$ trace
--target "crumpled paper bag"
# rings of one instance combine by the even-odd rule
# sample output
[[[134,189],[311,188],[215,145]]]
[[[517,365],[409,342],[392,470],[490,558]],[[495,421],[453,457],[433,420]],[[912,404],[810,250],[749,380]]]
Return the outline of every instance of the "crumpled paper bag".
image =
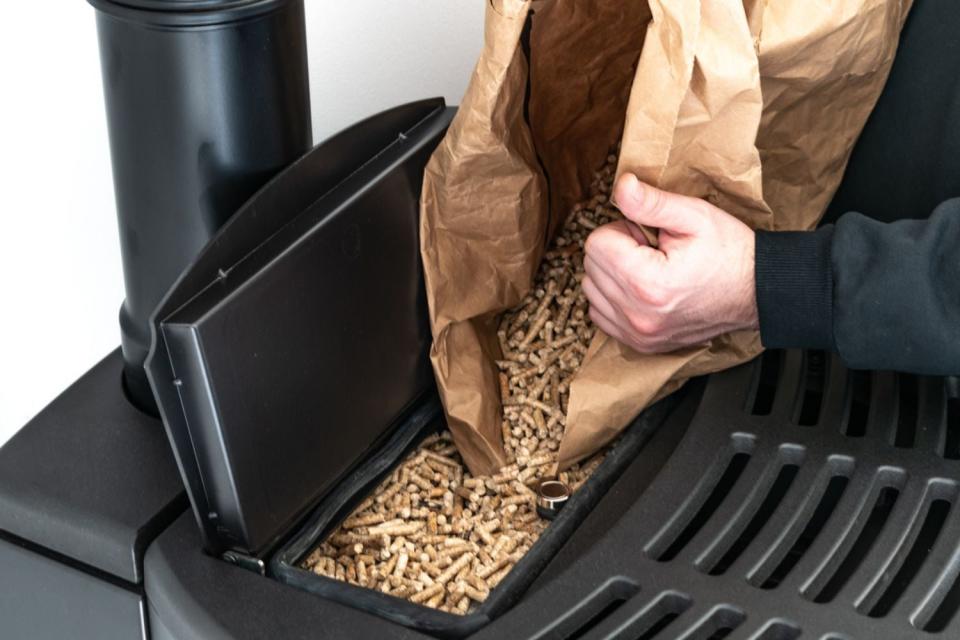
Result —
[[[498,314],[518,304],[528,290],[545,249],[572,204],[582,198],[593,174],[616,141],[622,139],[618,173],[628,171],[661,188],[706,199],[758,229],[810,229],[816,225],[840,181],[851,150],[886,81],[911,0],[776,0],[654,0],[626,3],[619,0],[488,0],[483,50],[457,115],[426,169],[422,194],[421,247],[434,342],[431,357],[449,425],[461,453],[473,474],[492,473],[505,462],[500,429],[501,410],[495,361],[500,355],[495,332]],[[687,378],[736,365],[761,352],[756,332],[739,332],[718,337],[708,345],[665,354],[642,356],[599,332],[571,386],[567,425],[558,456],[563,469],[605,446],[648,404],[678,388]]]

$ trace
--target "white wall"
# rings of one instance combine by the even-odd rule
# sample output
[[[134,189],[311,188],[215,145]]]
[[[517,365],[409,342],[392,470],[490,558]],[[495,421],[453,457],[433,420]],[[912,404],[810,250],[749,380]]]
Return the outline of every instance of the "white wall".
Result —
[[[486,0],[351,0],[344,2],[329,0],[305,0],[315,141],[319,141],[362,117],[408,101],[441,95],[451,104],[459,103],[481,48],[483,15]]]
[[[5,25],[0,43],[0,77],[4,86],[0,103],[0,443],[4,442],[61,391],[119,343],[117,316],[123,290],[93,9],[80,0],[48,2],[16,2],[5,8]],[[358,119],[406,101],[440,94],[456,105],[464,91],[481,44],[484,0],[306,0],[314,131],[317,142]]]

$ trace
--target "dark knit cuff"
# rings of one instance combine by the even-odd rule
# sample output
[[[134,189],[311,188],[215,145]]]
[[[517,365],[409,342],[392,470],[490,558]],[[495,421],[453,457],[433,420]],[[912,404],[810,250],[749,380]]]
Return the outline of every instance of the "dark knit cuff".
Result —
[[[778,232],[756,231],[755,269],[756,293],[762,345],[768,348],[791,348],[834,349],[833,322],[833,278],[831,262],[832,225],[810,232]]]

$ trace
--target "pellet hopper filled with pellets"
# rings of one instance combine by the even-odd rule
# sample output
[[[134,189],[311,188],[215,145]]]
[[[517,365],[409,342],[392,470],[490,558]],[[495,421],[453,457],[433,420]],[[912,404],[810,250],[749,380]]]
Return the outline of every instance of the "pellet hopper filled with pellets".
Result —
[[[502,314],[497,332],[502,358],[497,361],[506,464],[493,474],[474,476],[464,464],[448,431],[433,435],[422,442],[331,535],[307,556],[302,566],[318,574],[454,613],[466,613],[482,602],[538,538],[548,522],[602,461],[603,452],[556,475],[557,455],[566,420],[570,380],[575,375],[595,333],[581,285],[584,275],[584,244],[590,231],[621,216],[608,200],[617,160],[612,154],[592,181],[589,198],[571,207],[560,232],[538,268],[533,288],[518,307]]]
[[[470,640],[817,640],[960,638],[960,338],[956,307],[959,182],[955,83],[960,8],[937,0],[736,1],[476,0],[475,46],[454,96],[416,100],[364,117],[368,85],[422,86],[464,53],[456,21],[472,3],[307,3],[299,0],[91,0],[96,10],[126,295],[121,314],[122,346],[79,379],[0,449],[0,638],[274,639],[375,638]],[[11,297],[10,321],[39,322]]]

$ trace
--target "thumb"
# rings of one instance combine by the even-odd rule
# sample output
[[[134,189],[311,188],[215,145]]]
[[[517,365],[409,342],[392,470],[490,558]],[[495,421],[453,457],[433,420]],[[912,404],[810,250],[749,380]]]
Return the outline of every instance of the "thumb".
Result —
[[[614,202],[626,217],[634,223],[657,228],[674,235],[687,235],[695,233],[700,227],[703,213],[696,199],[665,191],[644,183],[631,173],[624,173],[618,179],[614,188],[613,197]]]

